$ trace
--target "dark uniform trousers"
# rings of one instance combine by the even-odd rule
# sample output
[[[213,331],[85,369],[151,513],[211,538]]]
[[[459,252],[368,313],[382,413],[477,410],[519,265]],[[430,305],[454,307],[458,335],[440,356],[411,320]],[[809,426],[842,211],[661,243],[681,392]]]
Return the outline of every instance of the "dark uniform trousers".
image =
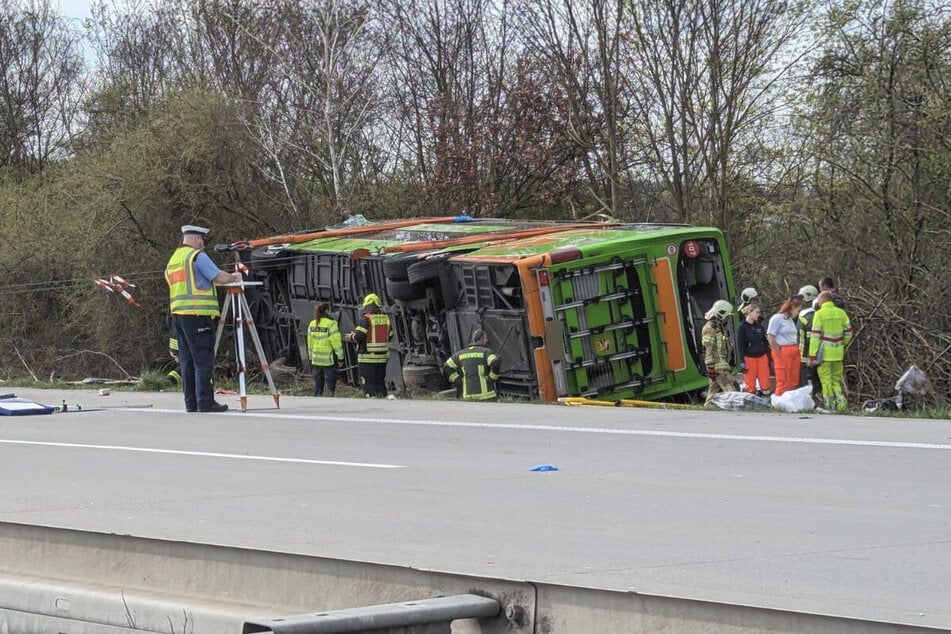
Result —
[[[387,395],[385,381],[387,362],[375,363],[362,362],[358,364],[358,371],[362,380],[365,394],[366,397],[378,397],[385,398]]]
[[[210,316],[180,315],[172,316],[179,344],[179,357],[186,410],[191,411],[211,408],[215,403],[213,390],[215,327],[215,322]]]

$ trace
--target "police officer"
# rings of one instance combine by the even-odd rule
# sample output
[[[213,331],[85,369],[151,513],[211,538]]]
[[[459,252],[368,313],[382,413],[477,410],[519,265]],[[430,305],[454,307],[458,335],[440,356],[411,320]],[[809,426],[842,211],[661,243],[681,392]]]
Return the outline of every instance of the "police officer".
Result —
[[[376,397],[386,398],[387,394],[385,380],[387,363],[390,355],[389,340],[393,335],[389,316],[383,313],[380,298],[374,293],[370,293],[363,299],[363,314],[353,331],[346,336],[346,340],[355,343],[358,347],[357,361],[360,378],[367,398]]]
[[[177,338],[179,359],[186,412],[224,412],[229,406],[215,402],[213,385],[215,330],[215,321],[220,315],[218,302],[213,284],[241,282],[241,273],[228,273],[220,270],[203,250],[210,229],[193,225],[181,226],[182,242],[169,259],[165,272],[165,278],[169,287],[172,322]]]
[[[466,400],[490,400],[496,398],[495,382],[499,378],[500,358],[487,346],[488,340],[486,333],[478,328],[471,337],[471,344],[466,348],[455,353],[446,361],[445,366],[449,374],[449,382],[454,383],[459,382],[462,398]]]
[[[330,304],[326,302],[320,302],[315,307],[314,319],[309,324],[307,334],[307,342],[315,387],[313,396],[322,396],[326,387],[329,396],[334,396],[338,375],[337,365],[342,365],[344,356],[338,322],[330,316]]]

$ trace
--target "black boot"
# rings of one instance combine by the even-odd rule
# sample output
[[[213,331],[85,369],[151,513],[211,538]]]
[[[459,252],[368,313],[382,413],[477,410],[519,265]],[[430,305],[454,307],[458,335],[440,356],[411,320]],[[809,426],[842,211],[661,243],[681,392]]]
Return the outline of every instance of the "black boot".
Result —
[[[228,410],[228,404],[222,404],[214,401],[211,405],[203,408],[199,408],[198,412],[223,412]]]

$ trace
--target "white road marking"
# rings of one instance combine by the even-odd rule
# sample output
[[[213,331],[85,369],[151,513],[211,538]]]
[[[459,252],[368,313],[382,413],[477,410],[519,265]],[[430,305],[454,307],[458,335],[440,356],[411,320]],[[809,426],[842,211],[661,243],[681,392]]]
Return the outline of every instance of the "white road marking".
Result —
[[[650,430],[638,430],[614,428],[519,424],[515,423],[481,423],[477,422],[387,418],[281,414],[270,412],[248,412],[224,413],[225,416],[237,416],[269,419],[361,423],[395,424],[446,427],[464,427],[509,430],[524,430],[600,434],[724,440],[752,441],[807,444],[919,449],[951,450],[951,444],[821,438],[725,434]],[[182,410],[164,409],[141,409],[143,413],[170,413],[183,414]]]
[[[293,463],[385,469],[394,469],[405,468],[405,465],[398,465],[367,463],[334,461],[251,455],[164,449],[123,446],[100,445],[14,440],[0,440],[0,444],[41,446],[121,451],[192,456],[233,459]]]

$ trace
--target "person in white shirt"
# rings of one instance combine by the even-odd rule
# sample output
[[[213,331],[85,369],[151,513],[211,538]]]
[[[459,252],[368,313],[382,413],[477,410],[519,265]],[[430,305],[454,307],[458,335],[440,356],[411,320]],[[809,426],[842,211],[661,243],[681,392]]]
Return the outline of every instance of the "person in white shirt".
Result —
[[[784,302],[777,313],[770,318],[767,328],[767,336],[772,352],[775,368],[776,385],[774,393],[778,396],[785,392],[799,387],[800,377],[800,358],[797,321],[799,313],[804,305],[802,299],[798,297],[792,297]]]

